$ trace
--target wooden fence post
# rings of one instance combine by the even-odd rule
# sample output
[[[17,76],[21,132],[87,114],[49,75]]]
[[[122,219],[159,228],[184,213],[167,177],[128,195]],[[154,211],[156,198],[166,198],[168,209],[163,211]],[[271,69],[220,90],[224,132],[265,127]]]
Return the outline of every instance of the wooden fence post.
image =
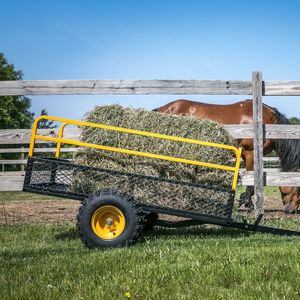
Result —
[[[20,159],[23,160],[25,159],[24,147],[22,145],[21,150],[22,151],[20,155]],[[25,169],[25,165],[23,164],[21,164],[21,171],[24,171]]]
[[[253,126],[254,134],[253,138],[254,148],[254,191],[255,199],[254,203],[255,209],[255,213],[256,219],[263,215],[264,211],[263,187],[264,185],[263,178],[264,180],[263,171],[263,117],[262,90],[262,72],[252,72],[253,96]]]

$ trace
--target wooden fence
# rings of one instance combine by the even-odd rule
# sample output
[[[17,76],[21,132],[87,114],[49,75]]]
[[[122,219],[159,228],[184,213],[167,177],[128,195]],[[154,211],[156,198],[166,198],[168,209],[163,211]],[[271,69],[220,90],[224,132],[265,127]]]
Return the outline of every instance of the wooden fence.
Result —
[[[0,191],[21,191],[23,187],[23,184],[25,172],[24,172],[27,161],[28,148],[22,147],[20,148],[8,148],[0,149],[0,154],[18,154],[20,158],[14,159],[0,159]],[[282,175],[282,173],[278,173],[280,169],[279,168],[280,161],[278,157],[264,157],[264,165],[266,165],[263,170],[269,174],[268,180],[272,180],[267,185],[273,185],[277,186],[282,178],[275,175]],[[253,185],[253,176],[249,174],[247,176],[245,169],[241,168],[240,175],[243,185]],[[52,153],[54,157],[54,154],[57,148],[36,148],[34,153]],[[61,148],[61,153],[66,153],[71,154],[76,151],[77,148]],[[7,171],[7,166],[20,166],[21,171]],[[270,176],[270,173],[273,173],[273,176]],[[74,137],[74,134],[70,135],[70,136]],[[30,142],[28,140],[24,142]]]
[[[129,94],[133,95],[154,94],[191,95],[251,95],[253,99],[253,109],[254,113],[253,124],[241,125],[225,125],[235,139],[248,138],[253,138],[255,147],[255,163],[254,172],[241,171],[241,185],[254,185],[259,210],[259,203],[263,203],[262,189],[263,185],[274,186],[300,186],[300,173],[296,172],[287,173],[263,170],[262,138],[275,139],[300,139],[300,125],[262,125],[262,96],[300,96],[300,81],[263,81],[261,72],[252,72],[252,81],[226,81],[204,80],[71,80],[19,81],[0,81],[0,96],[15,95],[78,95],[101,94],[120,95]],[[29,144],[30,130],[21,130],[0,130],[0,145]],[[0,190],[20,190],[22,185],[22,173],[2,172],[0,176]],[[65,129],[65,137],[78,138],[78,130]],[[41,130],[39,134],[56,134],[56,130]],[[0,153],[13,153],[16,149],[2,149]],[[27,153],[27,148],[17,151],[19,153]],[[45,148],[38,151],[54,151]],[[24,159],[20,159],[20,163],[24,163]]]

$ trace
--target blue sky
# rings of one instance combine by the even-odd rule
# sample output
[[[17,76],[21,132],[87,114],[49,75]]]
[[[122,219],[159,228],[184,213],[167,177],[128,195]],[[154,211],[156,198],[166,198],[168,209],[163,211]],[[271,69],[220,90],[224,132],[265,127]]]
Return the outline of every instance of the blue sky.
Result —
[[[300,1],[283,1],[229,0],[225,1],[163,0],[109,0],[88,1],[71,0],[32,1],[2,0],[0,8],[0,52],[4,53],[10,62],[23,71],[25,79],[196,79],[251,80],[251,71],[258,70],[262,71],[264,80],[300,80],[300,20],[299,16]],[[180,97],[170,95],[148,96],[130,96],[46,96],[32,97],[32,109],[37,115],[42,108],[48,108],[49,114],[74,118],[80,118],[96,104],[118,103],[151,109]],[[300,97],[265,97],[264,102],[277,108],[288,116],[300,116]],[[198,96],[188,95],[184,98],[213,103],[230,103],[247,98],[242,96]]]

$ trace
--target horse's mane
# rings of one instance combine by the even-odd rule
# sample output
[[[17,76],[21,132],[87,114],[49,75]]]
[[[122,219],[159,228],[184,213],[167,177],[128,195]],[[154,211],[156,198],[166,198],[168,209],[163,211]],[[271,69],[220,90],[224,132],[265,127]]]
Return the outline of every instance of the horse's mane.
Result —
[[[300,140],[290,139],[277,139],[279,140],[275,140],[275,150],[279,157],[281,161],[282,169],[282,171],[298,171],[300,166]],[[285,115],[281,113],[280,113],[276,108],[263,104],[274,112],[274,123],[277,124],[290,124],[290,122]]]

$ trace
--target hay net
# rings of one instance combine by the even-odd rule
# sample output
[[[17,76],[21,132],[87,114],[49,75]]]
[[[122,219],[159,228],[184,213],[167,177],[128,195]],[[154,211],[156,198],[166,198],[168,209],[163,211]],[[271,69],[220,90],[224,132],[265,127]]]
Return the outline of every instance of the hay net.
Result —
[[[79,191],[88,194],[101,189],[121,190],[134,196],[135,201],[148,205],[176,209],[180,209],[212,215],[227,216],[229,209],[232,205],[232,197],[231,185],[233,176],[232,172],[144,157],[88,148],[80,148],[74,155],[74,162],[77,164],[122,172],[129,172],[140,176],[117,176],[115,174],[99,172],[92,170],[83,172],[79,171],[74,173],[72,184],[73,192]],[[97,106],[90,112],[85,115],[84,120],[90,122],[175,136],[230,145],[235,145],[229,133],[219,124],[211,121],[198,119],[190,116],[180,116],[160,113],[139,109],[125,108],[118,105]],[[83,127],[80,138],[84,142],[145,152],[224,165],[233,165],[234,152],[223,149],[131,134],[90,127]],[[147,180],[141,176],[152,176],[161,180]],[[187,185],[178,184],[177,181],[186,182]]]

